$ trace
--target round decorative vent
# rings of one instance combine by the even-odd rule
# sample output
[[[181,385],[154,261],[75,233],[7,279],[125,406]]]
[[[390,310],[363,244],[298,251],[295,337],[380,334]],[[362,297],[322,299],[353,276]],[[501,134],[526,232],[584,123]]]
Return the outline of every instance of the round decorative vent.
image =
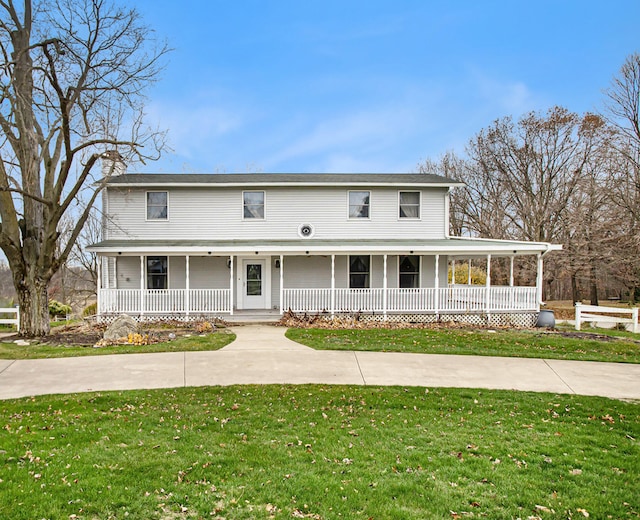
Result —
[[[310,224],[301,224],[298,229],[298,234],[303,238],[309,238],[313,236],[314,232],[314,227]]]

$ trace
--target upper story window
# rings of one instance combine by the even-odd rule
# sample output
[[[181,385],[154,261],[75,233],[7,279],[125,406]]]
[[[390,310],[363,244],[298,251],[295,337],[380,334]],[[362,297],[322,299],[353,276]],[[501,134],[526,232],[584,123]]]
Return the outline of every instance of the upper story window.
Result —
[[[399,218],[414,219],[420,219],[420,192],[415,191],[401,191],[399,194]]]
[[[349,258],[349,288],[370,288],[370,261],[371,257],[367,255],[351,255]]]
[[[370,218],[370,191],[349,191],[349,219],[366,218]]]
[[[420,258],[416,255],[407,255],[405,256],[399,256],[399,288],[420,288]]]
[[[243,194],[243,219],[265,219],[265,191],[245,191]]]
[[[150,256],[146,258],[147,272],[147,289],[168,289],[168,260],[166,256]]]
[[[168,220],[168,192],[164,191],[158,191],[156,192],[146,192],[146,215],[147,220]]]

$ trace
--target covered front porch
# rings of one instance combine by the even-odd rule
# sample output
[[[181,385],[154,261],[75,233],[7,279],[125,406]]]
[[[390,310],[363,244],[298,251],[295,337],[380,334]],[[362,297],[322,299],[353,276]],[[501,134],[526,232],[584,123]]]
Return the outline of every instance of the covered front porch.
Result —
[[[139,318],[168,317],[183,319],[205,316],[232,316],[238,311],[256,310],[333,315],[345,313],[367,314],[382,317],[405,315],[451,315],[509,313],[533,313],[539,311],[542,298],[543,254],[554,248],[548,244],[464,239],[446,239],[420,243],[361,243],[349,245],[305,242],[290,244],[253,244],[247,247],[237,243],[200,246],[150,245],[137,243],[126,248],[121,244],[99,243],[99,260],[98,315],[103,317],[125,313]],[[522,255],[534,256],[537,267],[535,285],[519,286],[514,283],[514,259]],[[507,284],[492,285],[491,264],[497,258],[507,259],[510,270]],[[472,262],[482,264],[486,276],[484,284],[472,283],[470,266]],[[469,273],[467,284],[454,283],[462,267]]]

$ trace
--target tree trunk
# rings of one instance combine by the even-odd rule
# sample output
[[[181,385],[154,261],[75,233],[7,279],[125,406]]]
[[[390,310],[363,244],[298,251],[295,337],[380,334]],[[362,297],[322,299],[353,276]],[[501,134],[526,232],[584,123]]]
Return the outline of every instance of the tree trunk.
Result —
[[[32,337],[37,337],[47,335],[50,330],[47,287],[47,283],[42,280],[36,280],[30,284],[21,284],[17,292],[18,302],[20,310],[20,335]]]
[[[594,261],[592,260],[591,268],[590,285],[590,297],[591,305],[599,305],[597,285],[597,269]]]
[[[576,272],[572,272],[571,275],[571,286],[573,302],[577,302],[581,301],[580,296],[577,280],[577,276]]]

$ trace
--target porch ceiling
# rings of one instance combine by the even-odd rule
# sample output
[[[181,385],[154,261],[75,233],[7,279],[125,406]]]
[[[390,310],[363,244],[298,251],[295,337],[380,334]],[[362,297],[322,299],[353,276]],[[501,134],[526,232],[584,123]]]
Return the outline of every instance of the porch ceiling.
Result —
[[[108,256],[117,255],[165,254],[170,255],[182,255],[189,254],[202,256],[207,255],[219,256],[260,254],[265,255],[315,255],[338,254],[438,254],[462,258],[485,256],[489,254],[498,256],[529,255],[561,249],[561,246],[547,243],[466,238],[453,237],[451,238],[424,240],[391,240],[387,239],[375,240],[322,240],[310,239],[288,240],[227,240],[223,241],[207,240],[106,240],[87,247],[89,251]]]

